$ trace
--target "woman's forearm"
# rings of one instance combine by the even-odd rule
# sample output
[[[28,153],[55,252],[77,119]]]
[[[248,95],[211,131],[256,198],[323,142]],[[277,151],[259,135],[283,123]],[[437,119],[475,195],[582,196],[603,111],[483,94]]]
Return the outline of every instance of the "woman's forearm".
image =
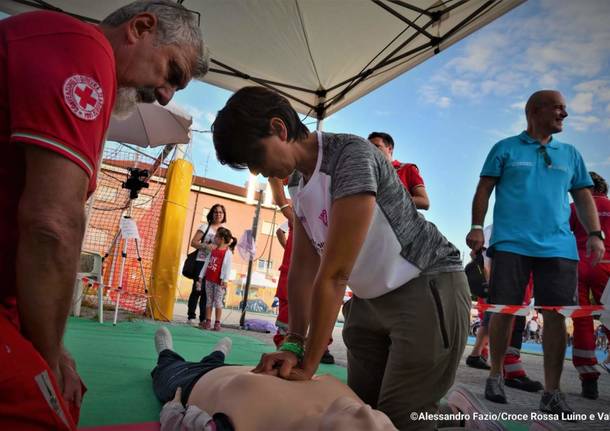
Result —
[[[327,348],[342,302],[346,287],[346,280],[318,277],[314,283],[311,303],[316,305],[311,307],[311,314],[310,319],[309,332],[305,349],[305,356],[303,362],[303,368],[312,372],[315,372],[322,356]]]
[[[314,280],[318,271],[320,263],[320,258],[310,242],[300,221],[297,219],[293,227],[293,243],[290,267],[287,286],[289,314],[289,331],[306,337],[309,324],[309,316],[312,297]]]
[[[313,275],[305,274],[297,264],[296,267],[291,267],[288,279],[288,297],[289,319],[289,331],[306,337],[309,324],[309,318],[313,287]]]

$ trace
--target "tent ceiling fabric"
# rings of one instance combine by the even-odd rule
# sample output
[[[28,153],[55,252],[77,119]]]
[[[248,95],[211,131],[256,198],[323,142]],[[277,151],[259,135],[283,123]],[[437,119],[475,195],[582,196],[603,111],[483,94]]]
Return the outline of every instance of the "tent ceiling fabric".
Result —
[[[232,91],[247,85],[259,84],[273,87],[287,96],[299,112],[320,118],[330,115],[453,44],[519,5],[526,0],[221,0],[183,0],[183,6],[200,13],[203,34],[212,54],[212,68],[204,81]],[[0,10],[15,13],[48,4],[67,12],[99,20],[129,0],[109,0],[96,2],[73,0],[5,0],[0,5]]]

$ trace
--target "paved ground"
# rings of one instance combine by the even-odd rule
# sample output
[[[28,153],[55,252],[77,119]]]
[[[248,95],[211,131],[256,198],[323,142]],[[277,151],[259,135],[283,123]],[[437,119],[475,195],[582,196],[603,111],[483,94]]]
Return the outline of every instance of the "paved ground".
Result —
[[[570,362],[566,360],[562,377],[562,388],[567,396],[568,403],[577,413],[586,415],[587,419],[576,423],[563,422],[557,423],[542,420],[544,427],[539,429],[576,430],[610,430],[610,375],[603,370],[599,382],[600,398],[594,401],[585,399],[580,396],[580,382],[576,371]],[[503,405],[492,403],[484,399],[483,392],[486,372],[465,366],[463,359],[457,373],[456,383],[467,387],[488,410],[499,414],[504,412],[514,414],[524,414],[530,417],[533,412],[541,413],[537,410],[541,394],[532,394],[510,388],[505,388],[510,404]],[[522,359],[526,370],[531,379],[543,381],[542,355],[523,354]],[[341,337],[341,326],[339,322],[333,333],[334,342],[330,347],[330,351],[335,357],[337,364],[346,366],[346,350]],[[223,323],[229,332],[238,331],[240,312],[236,310],[224,310]],[[174,316],[176,321],[186,321],[186,305],[178,303],[176,307]],[[246,318],[254,318],[274,321],[276,317],[268,314],[247,313]],[[264,334],[247,331],[247,334],[266,341],[272,344],[272,334]],[[532,421],[522,422],[526,430]],[[464,357],[470,352],[471,347],[467,345]],[[480,429],[492,429],[491,426],[482,425]],[[598,414],[606,414],[604,418],[597,417]],[[595,416],[593,420],[589,419],[590,415]]]

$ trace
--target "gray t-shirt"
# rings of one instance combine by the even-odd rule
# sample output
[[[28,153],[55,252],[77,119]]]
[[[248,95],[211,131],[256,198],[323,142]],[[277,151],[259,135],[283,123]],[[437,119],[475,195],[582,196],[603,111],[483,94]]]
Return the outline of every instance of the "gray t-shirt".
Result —
[[[378,296],[401,285],[422,273],[463,271],[459,250],[448,241],[433,224],[427,221],[417,210],[412,200],[405,190],[395,171],[379,151],[365,139],[352,135],[323,133],[316,169],[306,185],[300,175],[293,175],[289,187],[293,193],[295,211],[314,246],[321,255],[324,246],[332,202],[336,199],[360,193],[370,193],[376,196],[375,214],[366,239],[350,277],[349,285],[357,295],[364,298]],[[372,280],[383,285],[377,288],[365,287]]]

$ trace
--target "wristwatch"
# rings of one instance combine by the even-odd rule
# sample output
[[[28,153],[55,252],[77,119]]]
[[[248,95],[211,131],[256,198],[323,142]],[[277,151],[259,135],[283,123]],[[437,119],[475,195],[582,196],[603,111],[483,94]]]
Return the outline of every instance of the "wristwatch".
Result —
[[[604,232],[600,230],[601,231],[593,231],[589,232],[588,236],[590,237],[594,236],[599,238],[603,241],[605,241],[605,236]]]

